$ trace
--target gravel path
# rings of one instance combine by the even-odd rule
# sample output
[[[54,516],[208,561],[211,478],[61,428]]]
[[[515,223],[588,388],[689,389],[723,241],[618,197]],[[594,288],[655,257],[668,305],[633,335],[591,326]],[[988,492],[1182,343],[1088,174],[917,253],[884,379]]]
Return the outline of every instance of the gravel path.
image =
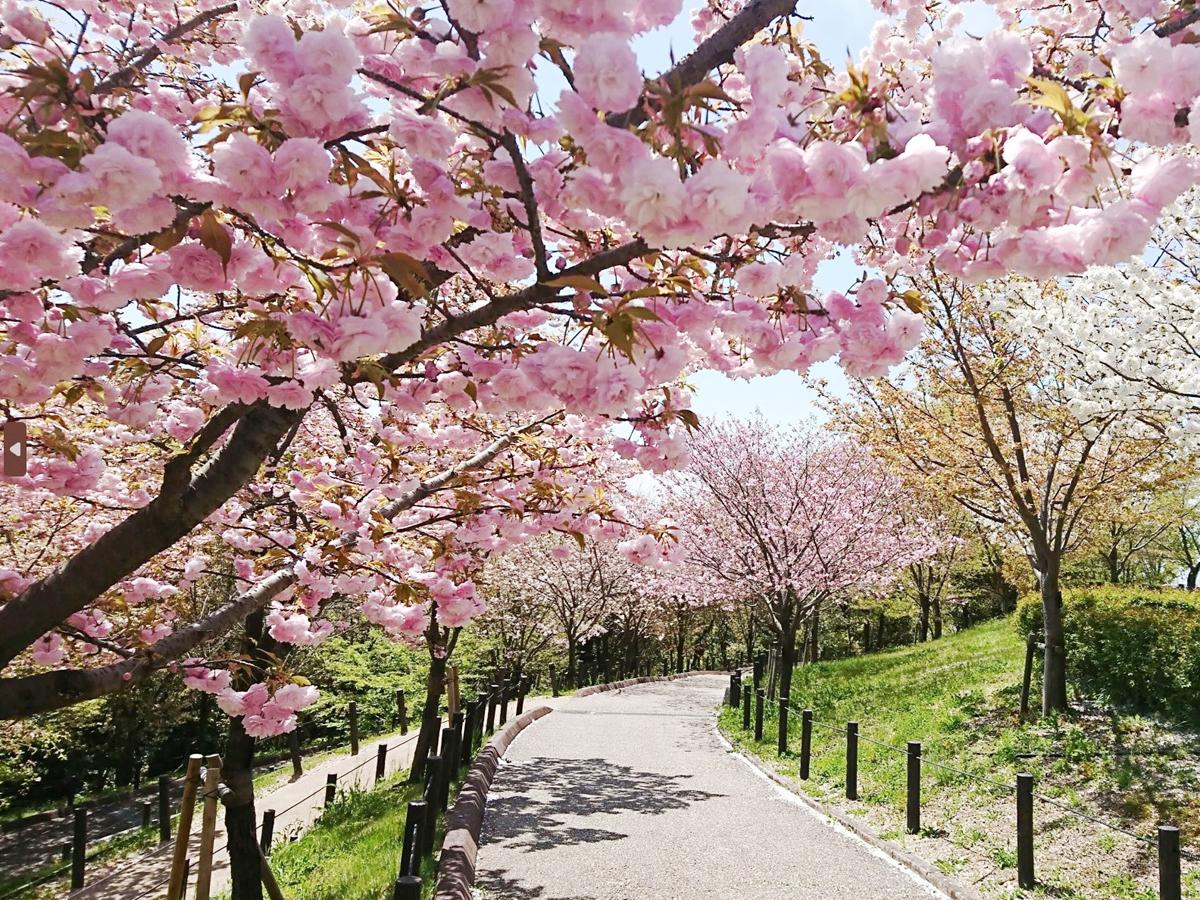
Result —
[[[706,675],[671,682],[653,683],[557,703],[555,712],[529,727],[510,747],[489,795],[478,861],[478,885],[481,896],[498,900],[684,900],[688,898],[737,898],[743,900],[790,898],[883,898],[903,900],[944,896],[814,813],[787,792],[762,777],[729,748],[714,729],[714,709],[720,702],[727,677]]]

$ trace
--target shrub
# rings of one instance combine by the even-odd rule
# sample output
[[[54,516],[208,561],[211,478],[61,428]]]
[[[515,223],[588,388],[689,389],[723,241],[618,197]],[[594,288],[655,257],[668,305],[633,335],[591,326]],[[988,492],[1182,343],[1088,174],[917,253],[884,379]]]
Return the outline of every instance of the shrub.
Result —
[[[1069,677],[1083,689],[1100,695],[1121,706],[1164,715],[1181,722],[1200,723],[1200,595],[1181,590],[1165,590],[1120,586],[1102,586],[1064,590],[1064,619]],[[1041,598],[1035,594],[1022,597],[1018,609],[1018,627],[1024,635],[1042,630]]]

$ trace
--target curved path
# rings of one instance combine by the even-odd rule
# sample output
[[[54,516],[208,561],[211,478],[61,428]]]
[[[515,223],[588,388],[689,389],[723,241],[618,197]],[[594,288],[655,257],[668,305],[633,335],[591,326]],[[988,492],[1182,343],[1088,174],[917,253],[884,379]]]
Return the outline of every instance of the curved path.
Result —
[[[792,898],[883,898],[903,900],[944,896],[848,834],[835,829],[792,795],[767,780],[730,749],[714,728],[714,713],[729,679],[718,675],[703,675],[555,702],[556,711],[529,727],[509,748],[489,794],[479,854],[477,884],[481,896],[490,900],[683,900],[687,898],[737,898],[741,900]]]

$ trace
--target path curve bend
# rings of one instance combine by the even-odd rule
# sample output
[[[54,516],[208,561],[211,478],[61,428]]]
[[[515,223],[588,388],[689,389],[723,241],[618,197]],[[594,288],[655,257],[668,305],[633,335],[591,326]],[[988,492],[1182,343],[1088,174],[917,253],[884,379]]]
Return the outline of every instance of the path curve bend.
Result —
[[[923,900],[945,896],[861,841],[836,828],[789,793],[766,779],[730,748],[714,728],[714,716],[728,678],[702,675],[675,681],[645,684],[556,703],[556,713],[530,726],[509,749],[489,793],[478,859],[477,890],[487,900],[640,900],[831,898]]]

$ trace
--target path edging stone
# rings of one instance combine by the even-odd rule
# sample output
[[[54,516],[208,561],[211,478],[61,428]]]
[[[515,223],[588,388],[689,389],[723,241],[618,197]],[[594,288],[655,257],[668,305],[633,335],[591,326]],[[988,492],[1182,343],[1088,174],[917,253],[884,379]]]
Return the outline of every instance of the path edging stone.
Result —
[[[455,801],[445,817],[446,830],[439,862],[438,878],[433,900],[470,900],[475,879],[480,836],[488,792],[498,769],[500,760],[517,735],[536,720],[552,712],[551,707],[541,706],[522,714],[493,736],[477,754]]]
[[[671,681],[682,678],[708,674],[730,674],[731,670],[691,670],[691,671],[664,676],[650,676],[627,679],[620,681],[586,687],[576,690],[573,696],[578,697],[584,697],[603,692],[615,690],[640,684]]]
[[[795,781],[780,774],[773,768],[753,755],[734,748],[736,753],[767,778],[787,790],[814,811],[836,822],[869,845],[883,853],[899,865],[909,870],[954,900],[984,900],[983,894],[950,878],[928,862],[882,837],[868,825],[823,804],[801,790]]]

